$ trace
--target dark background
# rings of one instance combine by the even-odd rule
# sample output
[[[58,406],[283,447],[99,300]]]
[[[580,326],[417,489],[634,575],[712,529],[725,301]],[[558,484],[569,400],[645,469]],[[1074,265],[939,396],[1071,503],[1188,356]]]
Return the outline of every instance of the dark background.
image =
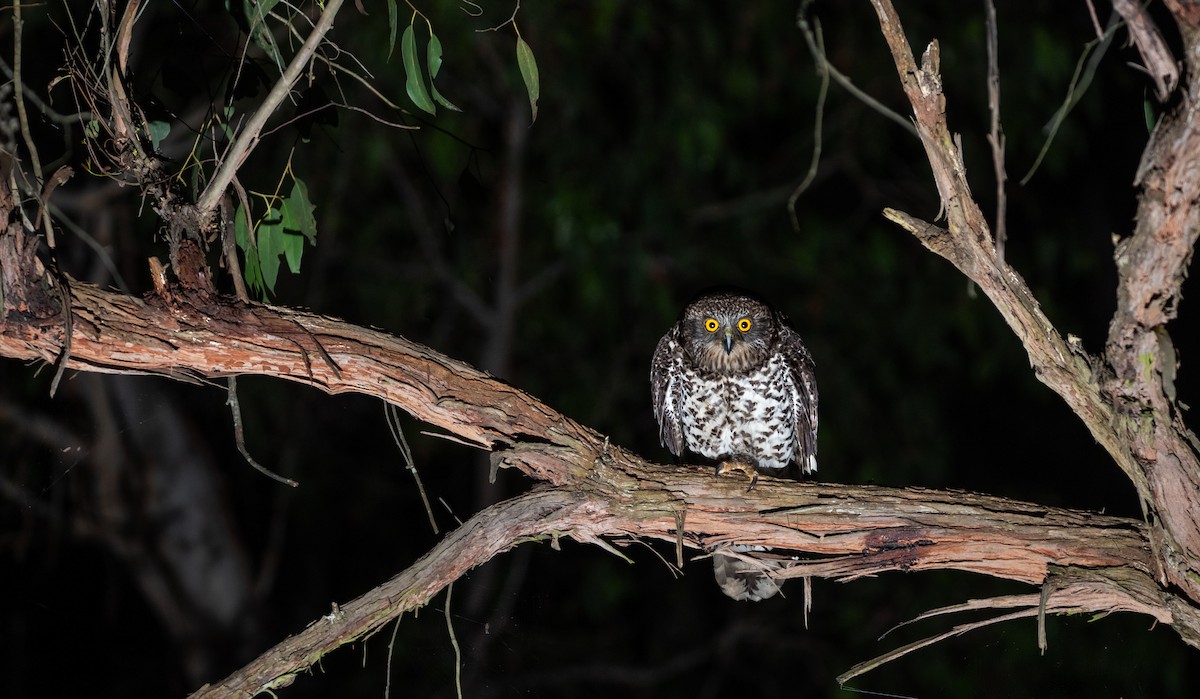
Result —
[[[400,115],[353,81],[319,70],[306,105],[334,99],[423,129],[394,130],[358,112],[329,108],[295,121],[288,106],[239,176],[250,191],[273,192],[289,156],[317,206],[318,238],[298,275],[282,274],[271,300],[386,329],[485,368],[645,456],[666,461],[649,406],[648,365],[655,343],[693,292],[715,283],[751,287],[787,313],[815,356],[821,395],[820,480],[974,490],[1041,503],[1139,517],[1132,487],[1060,400],[1034,378],[1022,348],[991,305],[959,273],[879,215],[889,205],[932,221],[939,203],[919,141],[832,83],[824,107],[823,153],[815,182],[797,201],[795,230],[785,202],[810,165],[819,80],[789,3],[525,3],[515,18],[540,63],[542,99],[532,127],[508,28],[478,33],[507,19],[513,6],[486,2],[478,20],[454,3],[426,9],[446,50],[438,86],[464,113]],[[56,399],[47,398],[52,370],[9,360],[0,364],[0,696],[179,696],[224,676],[289,634],[403,570],[437,541],[377,401],[247,376],[239,384],[248,447],[260,462],[301,482],[294,492],[255,473],[236,452],[223,386],[68,373]],[[464,696],[846,696],[833,679],[855,663],[969,619],[944,617],[879,635],[927,609],[990,595],[1035,592],[1027,586],[958,573],[894,574],[842,584],[818,579],[806,630],[798,582],[767,603],[734,603],[719,593],[706,560],[671,575],[671,546],[634,544],[623,549],[635,564],[566,540],[560,552],[533,542],[497,558],[454,585],[450,617],[463,652]],[[1085,2],[998,3],[1002,106],[1010,178],[1007,259],[1024,276],[1058,329],[1100,350],[1115,303],[1112,239],[1133,229],[1135,170],[1155,105],[1122,30],[1028,185],[1017,184],[1035,159],[1085,46],[1096,34]],[[1200,674],[1194,650],[1147,618],[1121,614],[1106,618],[1048,618],[1049,651],[1039,654],[1034,619],[1000,624],[919,651],[853,682],[856,688],[902,696],[1189,696]],[[149,4],[137,26],[131,86],[150,118],[173,123],[163,156],[177,170],[239,63],[240,9],[180,0]],[[389,672],[395,696],[454,696],[455,667],[441,596],[419,614],[393,627],[331,655],[280,696],[382,696]],[[938,38],[952,130],[961,133],[971,184],[990,218],[995,212],[986,102],[983,3],[904,3],[898,8],[916,52]],[[82,133],[32,113],[43,162],[63,156],[79,173],[58,197],[66,214],[104,244],[133,294],[149,289],[145,258],[166,253],[159,222],[132,189],[89,174]],[[407,417],[402,420],[441,529],[531,485],[511,472],[488,484],[486,455],[438,438]],[[829,60],[868,93],[904,116],[909,112],[869,3],[817,2],[808,14],[821,22]],[[165,614],[143,581],[165,579],[169,598],[187,600],[187,567],[171,568],[171,521],[190,516],[219,523],[186,543],[238,570],[234,621],[206,621],[181,638],[170,619],[208,617],[189,605]],[[331,38],[370,69],[381,92],[410,109],[398,54],[388,59],[387,5],[364,1],[369,17],[344,7]],[[45,96],[71,38],[63,5],[26,7],[24,55],[27,88]],[[118,284],[80,237],[62,232],[57,258],[69,274],[105,285]],[[1171,330],[1181,355],[1180,399],[1193,399],[1189,304]],[[165,508],[154,497],[176,478],[195,478],[204,494]],[[50,91],[59,112],[76,110],[68,85]],[[268,82],[279,73],[252,47],[249,55]],[[505,275],[514,278],[522,303],[502,303]],[[234,101],[240,115],[252,110],[263,89]],[[11,23],[0,28],[5,61],[13,55]],[[513,240],[514,265],[502,270],[498,252]]]

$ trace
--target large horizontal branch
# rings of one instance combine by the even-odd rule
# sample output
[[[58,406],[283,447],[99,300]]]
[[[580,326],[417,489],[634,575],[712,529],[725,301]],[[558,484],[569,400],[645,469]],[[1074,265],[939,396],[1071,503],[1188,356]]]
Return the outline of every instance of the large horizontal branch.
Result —
[[[233,680],[262,688],[305,668],[324,651],[366,633],[431,596],[462,573],[528,537],[556,532],[607,547],[600,537],[619,540],[637,537],[673,542],[681,566],[686,548],[710,553],[734,542],[769,546],[773,576],[818,576],[846,579],[896,570],[955,569],[1045,586],[1055,569],[1118,571],[1157,590],[1150,577],[1155,563],[1145,525],[1133,520],[1040,506],[963,492],[804,483],[763,477],[752,493],[740,479],[715,479],[708,469],[667,467],[647,462],[523,392],[469,366],[406,339],[305,311],[237,301],[169,286],[159,273],[155,292],[139,299],[50,274],[40,265],[22,227],[14,221],[0,235],[0,274],[4,296],[0,317],[0,356],[55,362],[75,370],[210,378],[252,374],[300,382],[330,393],[356,392],[385,400],[473,445],[496,450],[495,465],[515,468],[557,489],[477,516],[399,578],[419,593],[396,595],[392,586],[367,598],[273,650]],[[1128,587],[1110,581],[1107,594],[1060,601],[1095,612],[1136,608],[1180,629],[1194,626],[1191,606],[1163,592],[1131,603]],[[785,551],[824,558],[777,559]],[[556,497],[574,506],[563,509],[551,505]],[[541,515],[526,519],[525,506]],[[69,303],[69,321],[60,308]]]
[[[623,542],[633,537],[658,539],[701,550],[734,539],[730,531],[747,532],[736,540],[810,553],[842,554],[826,561],[790,561],[780,576],[851,578],[892,570],[959,568],[1043,585],[1043,592],[1012,598],[1023,601],[1026,617],[1040,612],[1059,613],[1130,611],[1147,614],[1164,623],[1175,623],[1166,598],[1143,567],[1149,563],[1149,550],[1141,524],[1131,520],[1037,506],[972,493],[813,484],[763,478],[755,492],[746,496],[742,480],[715,479],[709,470],[628,464],[624,470],[610,458],[601,458],[594,476],[561,488],[542,487],[482,511],[448,536],[423,558],[387,583],[342,606],[267,652],[217,685],[203,687],[193,697],[247,696],[288,684],[328,652],[369,635],[396,616],[420,606],[472,568],[525,541],[568,538],[609,547],[600,536]],[[504,453],[507,465],[525,464],[530,470],[574,470],[578,455],[560,447],[532,443]],[[1006,597],[993,604],[975,602],[975,608],[1015,606]],[[680,508],[675,515],[649,503],[673,502]]]
[[[1193,436],[1182,423],[1164,386],[1173,380],[1176,360],[1163,324],[1173,316],[1180,284],[1200,225],[1200,171],[1193,166],[1200,152],[1200,136],[1191,117],[1200,89],[1191,86],[1200,72],[1200,60],[1191,61],[1188,95],[1177,112],[1158,127],[1139,174],[1144,186],[1138,234],[1117,249],[1122,282],[1110,337],[1103,358],[1089,356],[1082,347],[1063,338],[1043,312],[1023,278],[1000,258],[985,217],[972,196],[960,147],[948,127],[936,39],[928,45],[918,66],[891,0],[874,0],[882,31],[891,52],[942,201],[947,223],[944,229],[891,209],[886,215],[914,234],[925,247],[949,260],[987,295],[1023,344],[1038,378],[1062,397],[1130,479],[1147,509],[1156,552],[1156,578],[1182,588],[1194,606],[1200,606],[1200,521],[1193,514],[1200,510],[1200,460],[1192,446]],[[1200,37],[1191,35],[1191,55],[1200,52]]]
[[[554,531],[599,544],[599,537],[657,539],[675,544],[681,560],[684,548],[710,552],[735,541],[826,558],[781,561],[774,569],[778,577],[817,576],[845,579],[897,570],[956,569],[1041,585],[1054,569],[1120,570],[1149,583],[1154,563],[1145,526],[1138,521],[1046,507],[962,492],[803,483],[764,477],[750,494],[741,479],[714,478],[708,469],[669,467],[649,463],[520,391],[475,369],[408,340],[309,312],[180,292],[166,287],[140,300],[75,281],[52,293],[44,281],[26,283],[23,309],[6,308],[0,319],[0,356],[63,362],[75,370],[198,377],[256,374],[305,383],[330,393],[357,392],[388,401],[468,442],[497,450],[496,462],[553,485],[571,503],[588,503],[569,524],[546,519],[528,529],[516,523],[467,556],[446,542],[406,573],[436,581],[421,597],[390,598],[385,613],[373,606],[343,608],[341,619],[308,629],[302,647],[316,650],[357,637],[430,596],[458,574],[529,536]],[[267,683],[304,668],[316,655],[275,648],[267,661],[275,674],[248,669],[248,682]],[[1190,609],[1164,594],[1139,607],[1168,624],[1187,624],[1176,611]],[[1109,584],[1110,596],[1091,596],[1090,612],[1135,608],[1121,585]],[[0,242],[10,264],[27,247],[11,243],[22,234],[10,227]],[[70,289],[72,340],[64,343],[66,324],[54,303]],[[36,278],[42,272],[30,255],[23,272]],[[6,282],[23,270],[4,268]]]
[[[613,499],[628,511],[617,513],[640,522],[635,534],[672,540],[680,528],[708,547],[732,540],[825,555],[865,554],[878,569],[957,568],[1033,583],[1042,581],[1048,564],[1098,566],[1132,565],[1148,572],[1152,564],[1143,526],[1135,521],[1044,507],[963,492],[811,484],[766,478],[749,494],[742,480],[710,478],[708,472],[651,464],[513,387],[415,342],[306,311],[215,299],[204,308],[179,299],[134,298],[77,282],[70,284],[74,320],[68,367],[88,371],[206,377],[261,375],[305,383],[330,393],[357,392],[391,402],[422,420],[486,448],[499,448],[498,464],[517,468],[536,479]],[[0,322],[0,356],[56,362],[63,350],[64,323],[57,317],[17,320],[12,313]]]

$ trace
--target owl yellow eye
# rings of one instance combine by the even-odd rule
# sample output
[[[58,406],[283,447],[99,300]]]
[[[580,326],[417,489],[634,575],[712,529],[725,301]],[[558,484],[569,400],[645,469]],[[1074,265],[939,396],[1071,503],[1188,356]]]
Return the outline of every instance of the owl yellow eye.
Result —
[[[737,325],[739,331],[743,332],[747,332],[752,328],[752,323],[750,319],[746,318],[742,318]]]
[[[711,333],[717,331],[719,327],[719,322],[711,318],[706,320],[704,326],[707,331]]]

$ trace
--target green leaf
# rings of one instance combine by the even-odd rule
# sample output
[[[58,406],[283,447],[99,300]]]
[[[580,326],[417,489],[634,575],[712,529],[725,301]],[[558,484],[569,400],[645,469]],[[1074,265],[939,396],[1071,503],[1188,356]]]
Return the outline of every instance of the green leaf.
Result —
[[[278,66],[282,67],[283,63],[273,36],[267,27],[266,20],[269,13],[279,0],[244,0],[243,6],[246,17],[249,23],[250,35],[252,39]]]
[[[461,112],[462,110],[443,96],[431,82],[431,87],[433,99],[439,104],[448,109],[457,112]]]
[[[222,111],[224,118],[217,121],[226,138],[231,141],[235,140],[235,135],[230,125],[234,111],[234,107],[231,105],[227,105]]]
[[[286,230],[302,233],[311,244],[315,245],[316,223],[313,213],[315,206],[309,199],[306,185],[298,177],[294,182],[293,189],[282,205],[282,225]],[[294,266],[293,271],[299,271]]]
[[[407,93],[414,104],[419,108],[431,114],[436,114],[436,109],[424,84],[424,77],[421,72],[415,44],[415,32],[411,23],[405,30],[402,36],[401,45],[403,64],[406,75],[406,87]]]
[[[281,225],[284,230],[282,242],[284,256],[292,272],[299,273],[306,237],[310,243],[315,245],[316,223],[313,213],[315,207],[308,198],[307,189],[302,180],[296,178],[290,195],[283,201]]]
[[[516,50],[518,65],[528,93],[532,114],[532,121],[536,121],[538,107],[537,103],[540,96],[539,71],[532,50],[526,42],[518,34],[517,39]]]
[[[244,250],[248,250],[249,242],[250,238],[249,233],[249,225],[247,216],[243,205],[239,204],[235,214],[235,239],[238,247]]]
[[[300,272],[305,239],[304,235],[285,230],[283,233],[281,242],[285,259],[290,270],[294,273]]]
[[[430,29],[430,40],[427,47],[427,61],[431,83],[436,77],[441,68],[443,52],[440,41],[432,31]]]
[[[387,0],[388,12],[389,34],[389,49],[387,57],[389,61],[395,47],[397,27],[398,25],[398,13],[396,0]]]
[[[158,153],[160,144],[169,134],[171,125],[163,121],[152,121],[147,124],[147,130],[150,136],[152,143],[152,149]]]
[[[435,80],[441,66],[442,60],[442,49],[440,41],[431,29],[430,41],[427,50],[427,60],[430,76],[430,86],[433,98],[437,103],[448,109],[461,112],[462,110],[445,98],[436,87]]]
[[[244,277],[247,285],[254,294],[261,298],[266,298],[266,289],[263,282],[262,273],[258,256],[252,250],[247,252],[245,262]]]
[[[235,240],[238,246],[243,252],[244,263],[243,276],[248,287],[258,297],[266,299],[267,295],[267,290],[264,284],[262,267],[260,263],[259,250],[254,243],[251,233],[251,226],[243,206],[239,204],[235,214]]]
[[[280,262],[280,256],[284,250],[284,233],[279,210],[273,208],[268,211],[267,218],[258,224],[256,237],[258,250],[258,257],[261,268],[263,283],[267,291],[273,291],[277,279]]]

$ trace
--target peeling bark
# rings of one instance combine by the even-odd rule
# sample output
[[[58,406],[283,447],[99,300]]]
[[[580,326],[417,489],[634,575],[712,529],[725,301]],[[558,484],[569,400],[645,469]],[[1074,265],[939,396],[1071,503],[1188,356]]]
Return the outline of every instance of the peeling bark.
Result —
[[[1169,624],[1194,624],[1191,606],[1158,589],[1151,576],[1155,561],[1146,525],[1133,520],[1041,506],[964,492],[808,483],[764,477],[754,491],[746,494],[743,480],[714,478],[709,469],[670,467],[649,463],[520,391],[473,368],[410,341],[308,312],[212,297],[196,301],[178,286],[138,299],[72,281],[73,335],[68,368],[109,373],[149,373],[188,377],[257,374],[300,382],[330,393],[359,392],[388,401],[466,441],[495,451],[496,465],[516,468],[549,487],[483,511],[400,576],[274,649],[220,685],[205,691],[247,693],[284,683],[328,651],[423,603],[467,570],[531,537],[564,536],[610,548],[604,539],[648,538],[676,544],[680,560],[685,549],[707,553],[735,542],[768,546],[779,578],[814,576],[847,579],[889,571],[955,569],[1041,585],[1057,570],[1116,571],[1156,594],[1136,596],[1110,579],[1089,586],[1065,585],[1055,590],[1051,610],[1137,610]],[[7,311],[0,321],[0,356],[53,362],[61,356],[65,325],[57,315],[30,317]],[[780,556],[781,552],[808,554],[807,558]]]

